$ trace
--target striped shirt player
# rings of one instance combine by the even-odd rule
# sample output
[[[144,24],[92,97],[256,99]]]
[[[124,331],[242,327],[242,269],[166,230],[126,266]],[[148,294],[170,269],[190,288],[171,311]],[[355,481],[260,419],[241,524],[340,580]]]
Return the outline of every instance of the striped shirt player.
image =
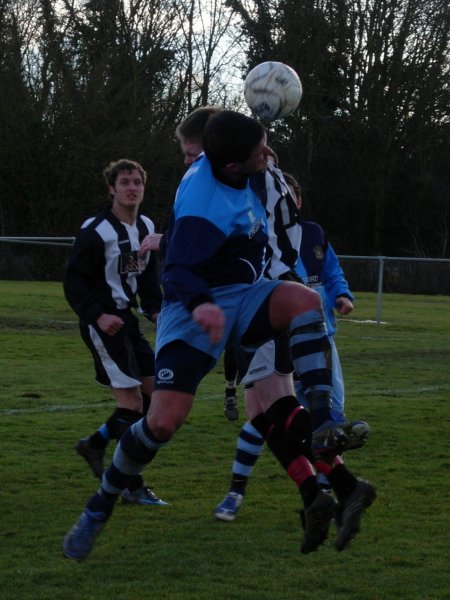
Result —
[[[93,357],[97,382],[111,388],[116,402],[116,408],[109,418],[90,436],[80,439],[75,446],[77,453],[85,459],[96,477],[102,478],[104,453],[110,439],[119,440],[128,427],[142,417],[147,412],[154,385],[155,358],[153,350],[141,331],[136,311],[140,311],[154,322],[160,310],[162,299],[156,254],[148,252],[141,256],[139,251],[142,240],[154,232],[153,222],[146,216],[137,214],[143,199],[146,173],[138,163],[124,159],[111,163],[104,173],[112,200],[112,206],[84,222],[77,236],[73,251],[69,260],[64,280],[64,289],[67,300],[80,319],[80,332]],[[138,475],[129,485],[122,495],[123,501],[136,504],[160,504],[164,503],[144,484],[142,477]]]
[[[289,190],[282,173],[275,165],[269,163],[265,176],[266,197],[265,205],[268,224],[269,236],[266,252],[266,261],[265,276],[271,279],[288,278],[290,273],[293,280],[297,279],[293,272],[297,261],[302,234],[299,212]]]
[[[283,280],[302,281],[294,269],[298,259],[302,235],[302,230],[299,211],[289,189],[281,171],[270,161],[264,174],[259,174],[253,178],[252,182],[265,208],[268,227],[268,240],[266,248],[266,263],[264,274],[266,278]],[[264,379],[276,372],[283,375],[293,372],[293,367],[289,347],[289,342],[286,336],[280,336],[275,340],[270,340],[255,352],[243,347],[236,349],[240,383],[248,386],[259,380]]]
[[[154,356],[149,344],[140,332],[138,319],[131,309],[137,309],[150,319],[159,312],[162,299],[156,254],[150,252],[144,258],[138,255],[139,246],[144,237],[154,232],[153,222],[146,216],[140,214],[134,224],[120,222],[110,209],[105,209],[102,213],[84,222],[77,237],[64,280],[64,291],[69,304],[79,317],[82,337],[93,354],[96,370],[96,379],[99,383],[117,388],[127,388],[141,384],[141,378],[154,376]],[[114,336],[106,335],[96,324],[97,319],[104,313],[117,315],[125,321],[125,327]],[[135,359],[131,360],[124,350],[128,334],[132,337]]]

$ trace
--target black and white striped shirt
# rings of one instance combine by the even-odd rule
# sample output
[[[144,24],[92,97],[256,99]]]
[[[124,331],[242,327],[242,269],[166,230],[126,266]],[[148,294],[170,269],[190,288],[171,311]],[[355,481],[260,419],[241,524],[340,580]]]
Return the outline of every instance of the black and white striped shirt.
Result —
[[[84,324],[93,324],[102,313],[113,314],[139,306],[143,313],[150,316],[160,311],[162,297],[159,279],[158,261],[155,253],[148,253],[143,257],[139,257],[138,251],[144,236],[154,233],[154,224],[147,216],[139,215],[135,223],[131,225],[119,221],[109,208],[84,222],[77,236],[64,278],[64,291],[69,304]]]
[[[270,165],[265,172],[266,200],[265,205],[269,231],[269,239],[266,251],[266,262],[265,275],[271,279],[276,279],[294,269],[298,258],[302,231],[298,209],[281,172],[277,167]]]

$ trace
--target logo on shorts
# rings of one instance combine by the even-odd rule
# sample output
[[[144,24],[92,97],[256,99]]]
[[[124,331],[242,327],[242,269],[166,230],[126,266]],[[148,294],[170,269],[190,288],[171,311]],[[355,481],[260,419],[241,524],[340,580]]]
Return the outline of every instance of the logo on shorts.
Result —
[[[158,372],[158,379],[161,381],[168,381],[174,378],[174,374],[172,370],[166,368],[162,369]]]
[[[249,369],[248,372],[249,375],[253,375],[267,370],[268,367],[265,365],[257,368]]]

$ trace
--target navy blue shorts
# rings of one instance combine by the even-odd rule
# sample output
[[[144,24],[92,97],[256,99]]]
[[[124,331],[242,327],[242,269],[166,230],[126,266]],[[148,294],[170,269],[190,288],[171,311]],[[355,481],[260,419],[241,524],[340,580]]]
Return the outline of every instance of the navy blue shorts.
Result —
[[[157,356],[156,361],[156,368],[154,390],[168,390],[179,391],[195,395],[198,386],[203,377],[211,370],[215,363],[211,356],[193,347],[182,341],[178,340],[164,346]]]

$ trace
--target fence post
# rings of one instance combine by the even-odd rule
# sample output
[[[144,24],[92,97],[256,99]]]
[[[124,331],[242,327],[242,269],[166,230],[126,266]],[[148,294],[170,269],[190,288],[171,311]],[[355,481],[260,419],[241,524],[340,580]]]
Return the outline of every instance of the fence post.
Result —
[[[378,287],[377,296],[377,323],[379,326],[381,322],[382,302],[383,283],[384,273],[384,262],[386,257],[380,256],[378,257],[379,265]]]

